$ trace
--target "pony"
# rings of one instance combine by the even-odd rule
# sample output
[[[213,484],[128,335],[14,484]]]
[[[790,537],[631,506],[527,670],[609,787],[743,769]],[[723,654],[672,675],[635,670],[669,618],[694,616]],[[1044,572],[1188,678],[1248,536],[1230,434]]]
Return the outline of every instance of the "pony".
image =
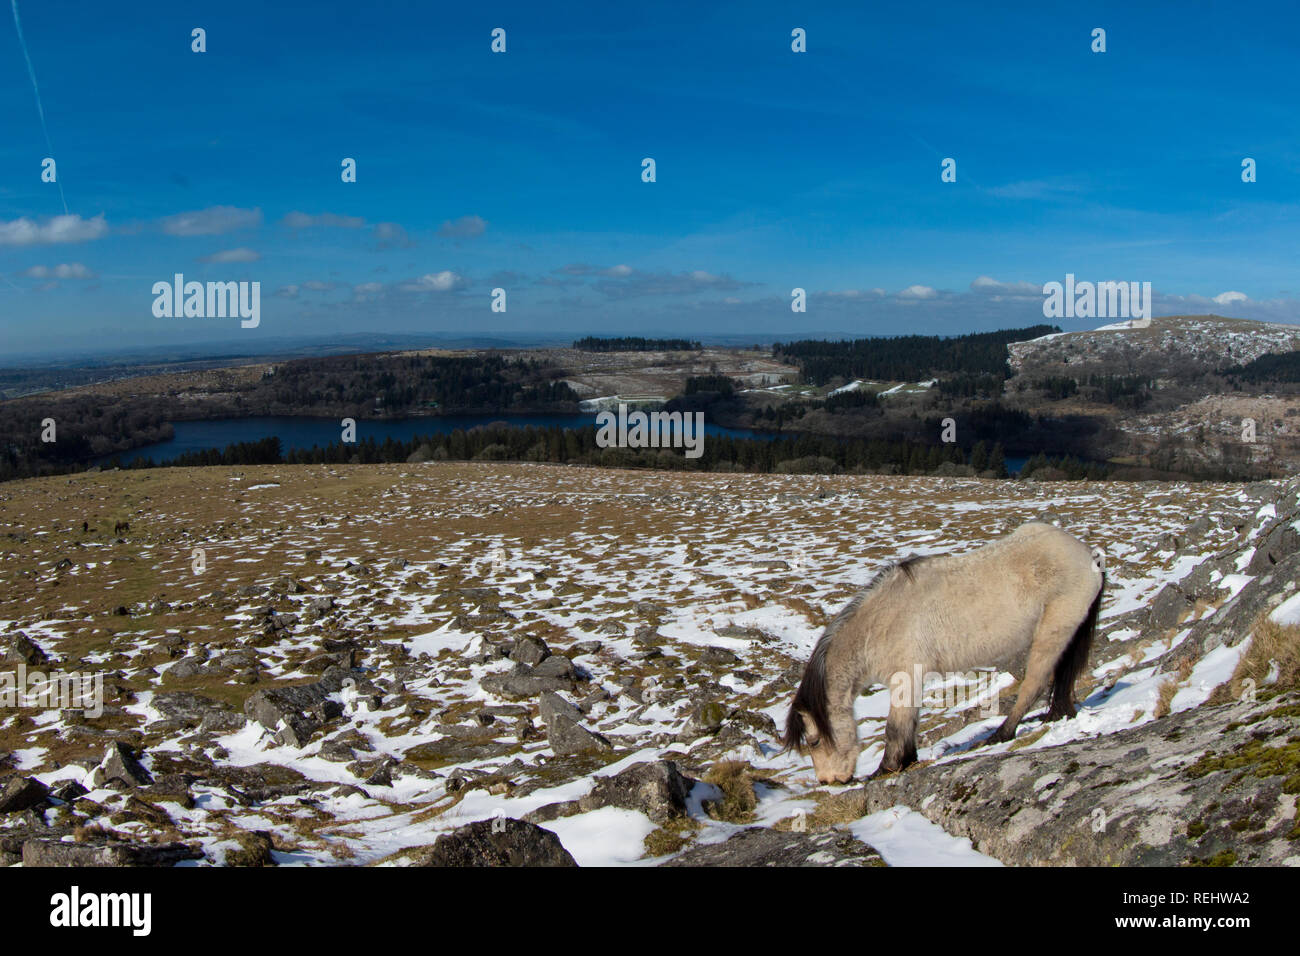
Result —
[[[1051,682],[1052,690],[1048,721],[1075,716],[1072,685],[1087,663],[1105,585],[1105,554],[1052,524],[1028,522],[1001,539],[957,555],[911,557],[885,570],[828,624],[812,654],[790,708],[782,741],[785,749],[809,754],[821,783],[846,783],[853,779],[860,748],[853,701],[871,685],[914,686],[922,673],[965,672],[982,666],[1024,672],[1013,707],[987,743],[1013,740],[1019,722]],[[897,772],[916,761],[921,689],[892,695],[885,730],[885,753],[876,774]]]

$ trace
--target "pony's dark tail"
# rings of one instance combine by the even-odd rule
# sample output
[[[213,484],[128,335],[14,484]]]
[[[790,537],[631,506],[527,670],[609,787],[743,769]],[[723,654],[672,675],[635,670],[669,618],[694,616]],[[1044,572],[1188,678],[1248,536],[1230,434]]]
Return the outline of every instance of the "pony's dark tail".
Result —
[[[1078,626],[1074,635],[1056,664],[1054,672],[1051,704],[1046,719],[1049,721],[1076,716],[1076,710],[1073,698],[1073,687],[1077,678],[1087,665],[1091,647],[1095,634],[1106,581],[1106,573],[1103,567],[1101,574],[1101,583],[1086,616]]]
[[[784,750],[796,749],[802,750],[806,740],[806,727],[801,714],[806,714],[812,721],[819,735],[827,744],[834,746],[834,737],[829,716],[826,682],[826,659],[830,641],[824,636],[815,648],[806,668],[801,682],[788,714],[782,741]]]

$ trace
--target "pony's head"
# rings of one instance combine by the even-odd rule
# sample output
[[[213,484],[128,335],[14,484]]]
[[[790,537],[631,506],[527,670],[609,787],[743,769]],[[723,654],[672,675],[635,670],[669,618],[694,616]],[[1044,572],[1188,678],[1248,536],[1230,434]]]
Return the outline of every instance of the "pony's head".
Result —
[[[786,750],[794,749],[811,757],[816,775],[822,784],[847,783],[853,779],[861,747],[856,735],[856,727],[851,723],[837,735],[832,725],[826,684],[827,678],[826,658],[829,645],[829,633],[817,645],[810,660],[788,714],[782,742]]]

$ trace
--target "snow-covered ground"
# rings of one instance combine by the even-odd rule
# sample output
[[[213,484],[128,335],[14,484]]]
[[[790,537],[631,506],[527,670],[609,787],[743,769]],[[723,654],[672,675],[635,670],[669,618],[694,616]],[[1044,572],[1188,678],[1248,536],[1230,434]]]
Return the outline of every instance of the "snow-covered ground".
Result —
[[[118,711],[115,725],[141,731],[147,767],[161,771],[182,758],[230,768],[286,767],[318,783],[307,803],[296,793],[243,805],[225,785],[196,783],[193,804],[159,801],[179,832],[222,860],[233,828],[272,832],[281,864],[365,863],[383,860],[473,820],[516,816],[586,794],[597,779],[641,762],[670,758],[699,775],[722,759],[745,761],[759,781],[751,823],[774,826],[812,809],[820,787],[806,758],[781,751],[773,733],[784,721],[791,683],[829,618],[882,568],[907,555],[963,551],[1000,536],[1027,519],[1053,520],[1107,553],[1110,583],[1103,609],[1100,659],[1075,719],[1047,725],[1031,714],[1007,748],[1046,747],[1151,721],[1164,682],[1153,663],[1181,638],[1141,645],[1119,617],[1144,606],[1161,587],[1239,537],[1233,522],[1267,520],[1240,486],[1203,484],[1021,483],[965,479],[671,474],[541,466],[429,464],[360,468],[247,468],[243,496],[219,488],[221,469],[200,469],[189,500],[155,497],[148,521],[153,532],[127,559],[119,546],[63,571],[59,611],[0,620],[0,632],[19,628],[50,654],[110,667],[137,691]],[[243,650],[256,656],[256,683],[243,690],[318,679],[317,661],[328,641],[353,641],[369,678],[387,691],[377,709],[340,696],[349,713],[300,748],[286,745],[255,721],[216,735],[166,728],[155,700],[174,688],[167,673],[178,661],[158,648],[182,635],[188,660],[205,643],[211,662]],[[491,649],[526,635],[540,637],[584,672],[573,702],[583,702],[585,724],[614,745],[608,761],[594,770],[573,770],[551,750],[539,718],[499,716],[485,727],[474,715],[535,701],[498,698],[483,681],[514,666]],[[606,807],[545,823],[581,864],[628,865],[647,862],[644,839],[657,828],[644,812]],[[994,863],[912,812],[895,807],[847,827],[894,865]],[[10,759],[48,784],[88,779],[88,761],[51,764],[70,725],[67,713],[47,710],[0,726],[22,743]],[[999,720],[956,706],[928,711],[922,727],[923,760],[960,760]],[[156,577],[169,609],[140,615],[96,645],[84,641],[129,576],[144,567]],[[1233,671],[1241,646],[1206,656],[1176,690],[1173,710],[1197,706]],[[693,708],[707,698],[754,717],[734,735],[678,737]],[[887,691],[877,689],[858,700],[862,776],[880,761]],[[709,817],[701,803],[711,785],[699,784],[693,804],[698,844],[726,838],[738,824]],[[1165,540],[1202,514],[1211,525],[1193,553],[1174,553]],[[247,677],[217,671],[205,694],[239,696]],[[366,784],[363,773],[386,755],[397,762],[391,786]],[[266,605],[300,619],[271,634],[261,631]],[[114,790],[94,789],[85,797],[112,812],[125,798]],[[448,758],[431,766],[409,755],[442,741]],[[336,608],[314,623],[307,609],[324,594]],[[124,834],[151,832],[149,823],[127,818],[113,827]],[[57,549],[41,551],[39,575],[51,574]],[[1300,617],[1294,598],[1274,613],[1289,622]],[[303,591],[266,589],[289,574]],[[704,662],[705,651],[735,655],[723,666]],[[195,547],[205,549],[205,571],[194,571]],[[471,738],[481,751],[450,746]]]

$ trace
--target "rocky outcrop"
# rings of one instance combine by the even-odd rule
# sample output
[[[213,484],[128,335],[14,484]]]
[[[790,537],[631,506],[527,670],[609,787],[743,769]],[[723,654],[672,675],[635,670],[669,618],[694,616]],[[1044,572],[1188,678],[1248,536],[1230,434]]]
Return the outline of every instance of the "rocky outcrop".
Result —
[[[156,733],[187,729],[195,729],[210,733],[224,733],[237,730],[245,724],[245,718],[226,704],[205,696],[185,691],[156,693],[151,700],[151,706],[162,715],[162,719],[150,727],[151,731]]]
[[[902,804],[917,811],[952,834],[969,838],[978,851],[1013,865],[1115,865],[1170,866],[1231,863],[1265,865],[1300,864],[1300,827],[1296,822],[1296,802],[1300,789],[1300,743],[1293,734],[1300,711],[1300,692],[1263,702],[1201,707],[1109,735],[1040,750],[994,754],[921,767],[868,782],[860,792],[862,814]]]
[[[379,692],[360,671],[352,671],[335,667],[326,672],[320,682],[256,691],[244,701],[244,714],[275,734],[279,743],[295,747],[304,747],[317,731],[331,721],[343,716],[344,706],[336,697],[341,696],[346,687],[349,693],[368,696],[376,705]]]
[[[573,692],[576,688],[577,674],[570,659],[561,655],[550,655],[535,666],[520,662],[510,672],[485,675],[481,682],[484,689],[493,694],[510,699],[525,699],[535,697],[545,692],[566,691]]]
[[[0,814],[15,813],[37,806],[45,802],[51,793],[46,785],[34,778],[14,775],[0,780]]]
[[[135,753],[125,744],[115,740],[108,748],[102,761],[91,773],[89,782],[92,789],[114,784],[120,786],[129,788],[146,786],[154,782],[152,776],[139,761]]]
[[[110,839],[81,842],[68,842],[46,837],[28,839],[23,845],[22,860],[24,867],[169,867],[183,861],[204,859],[202,851],[181,843],[149,844]]]
[[[39,645],[38,645],[25,634],[19,630],[8,637],[4,656],[4,660],[14,663],[22,663],[29,667],[40,667],[49,663],[49,658]]]
[[[556,834],[537,825],[516,819],[499,818],[474,822],[442,836],[426,851],[415,851],[413,855],[416,865],[435,867],[484,867],[501,866],[524,867],[577,867],[576,861],[564,848]]]
[[[527,815],[526,819],[544,821],[609,807],[615,807],[642,812],[654,822],[661,825],[687,814],[687,800],[696,782],[681,774],[674,761],[657,761],[634,765],[612,776],[599,777],[591,791],[578,799],[545,806]]]
[[[608,739],[587,729],[582,723],[583,716],[580,710],[555,693],[547,692],[542,694],[539,704],[539,713],[546,725],[548,741],[556,754],[573,754],[613,750]]]
[[[835,830],[819,833],[803,833],[751,827],[722,842],[692,848],[661,865],[671,867],[703,866],[708,867],[751,867],[755,866],[782,867],[844,867],[885,866],[884,861],[874,849],[847,833]]]

